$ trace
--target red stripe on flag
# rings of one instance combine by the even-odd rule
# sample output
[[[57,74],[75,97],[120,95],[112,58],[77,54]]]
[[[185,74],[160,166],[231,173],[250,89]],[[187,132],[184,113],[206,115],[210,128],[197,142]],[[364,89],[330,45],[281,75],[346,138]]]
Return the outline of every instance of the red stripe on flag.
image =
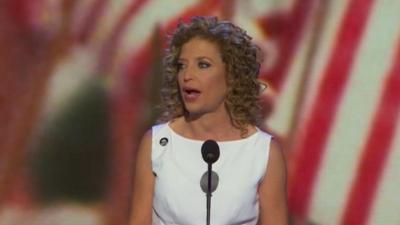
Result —
[[[259,22],[266,31],[267,35],[272,36],[272,40],[277,36],[283,35],[281,37],[277,37],[278,41],[279,54],[279,58],[276,65],[269,71],[260,75],[260,77],[264,78],[270,82],[279,91],[286,77],[289,66],[292,61],[301,38],[308,18],[315,2],[314,0],[297,0],[288,15],[272,14],[260,19]]]
[[[293,214],[302,218],[307,218],[310,200],[317,174],[325,148],[326,141],[335,118],[335,115],[345,87],[350,74],[350,70],[362,36],[373,0],[352,0],[349,5],[340,26],[334,49],[331,56],[320,85],[310,114],[306,122],[298,134],[299,143],[295,144],[292,152],[297,155],[294,173],[290,180],[289,199],[289,207]]]
[[[370,128],[370,132],[361,158],[357,172],[344,213],[341,224],[344,225],[362,225],[367,223],[369,213],[373,204],[379,182],[387,159],[390,151],[400,113],[400,43],[399,41],[397,52],[393,62],[393,67],[387,77],[383,94],[372,124]]]

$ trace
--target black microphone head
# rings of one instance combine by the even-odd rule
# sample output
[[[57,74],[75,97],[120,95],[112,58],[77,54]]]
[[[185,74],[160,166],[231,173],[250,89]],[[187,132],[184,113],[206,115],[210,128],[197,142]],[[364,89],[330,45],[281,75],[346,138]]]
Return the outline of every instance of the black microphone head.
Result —
[[[206,140],[203,144],[201,148],[202,156],[205,162],[210,163],[212,164],[218,160],[220,154],[219,147],[216,141],[212,140]]]

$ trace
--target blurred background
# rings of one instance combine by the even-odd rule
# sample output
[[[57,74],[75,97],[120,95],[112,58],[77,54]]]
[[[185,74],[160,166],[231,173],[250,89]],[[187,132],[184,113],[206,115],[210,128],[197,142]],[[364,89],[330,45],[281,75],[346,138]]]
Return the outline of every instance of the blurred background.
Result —
[[[0,225],[116,225],[127,224],[129,216],[133,169],[138,141],[159,115],[156,106],[159,101],[159,90],[162,77],[162,59],[167,36],[175,27],[177,22],[195,15],[213,15],[232,21],[246,30],[263,50],[265,57],[260,78],[269,85],[262,95],[264,127],[280,139],[287,157],[288,173],[288,200],[292,225],[400,225],[400,114],[400,1],[394,0],[109,0],[0,0]]]

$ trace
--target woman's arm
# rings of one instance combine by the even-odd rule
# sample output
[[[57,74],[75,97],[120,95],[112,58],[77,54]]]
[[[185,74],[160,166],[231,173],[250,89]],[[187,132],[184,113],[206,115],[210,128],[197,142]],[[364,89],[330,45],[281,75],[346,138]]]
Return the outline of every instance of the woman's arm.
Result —
[[[260,214],[259,225],[288,225],[288,213],[286,199],[286,169],[284,157],[282,150],[274,139],[271,139],[270,150],[267,169],[266,174],[262,182],[259,187],[260,209]]]
[[[151,132],[149,131],[143,136],[137,155],[136,160],[136,164],[134,173],[133,190],[133,194],[132,211],[131,216],[130,225],[152,225],[152,207],[154,184],[154,177],[152,172],[151,153]]]

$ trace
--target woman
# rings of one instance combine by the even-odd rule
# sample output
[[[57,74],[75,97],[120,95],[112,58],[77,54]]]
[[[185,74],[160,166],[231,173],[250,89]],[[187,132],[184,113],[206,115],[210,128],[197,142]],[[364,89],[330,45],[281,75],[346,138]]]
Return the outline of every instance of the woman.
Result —
[[[240,28],[228,22],[220,21],[215,17],[194,17],[189,24],[180,23],[171,38],[165,61],[165,83],[162,92],[164,111],[161,124],[155,126],[144,136],[138,151],[134,182],[133,203],[131,225],[156,224],[177,224],[181,225],[206,224],[206,197],[200,185],[202,176],[207,169],[207,164],[203,161],[200,149],[205,140],[212,139],[218,142],[221,157],[212,166],[219,180],[218,185],[212,195],[211,206],[211,225],[241,224],[288,225],[285,189],[285,168],[283,155],[276,142],[271,136],[257,128],[259,110],[258,99],[261,85],[257,79],[259,71],[259,48],[251,42],[251,38]]]

